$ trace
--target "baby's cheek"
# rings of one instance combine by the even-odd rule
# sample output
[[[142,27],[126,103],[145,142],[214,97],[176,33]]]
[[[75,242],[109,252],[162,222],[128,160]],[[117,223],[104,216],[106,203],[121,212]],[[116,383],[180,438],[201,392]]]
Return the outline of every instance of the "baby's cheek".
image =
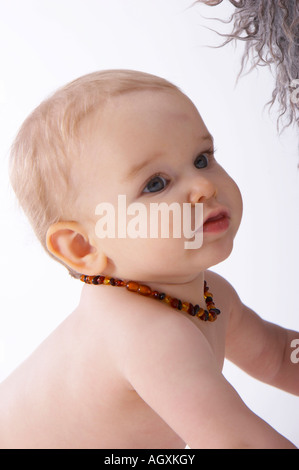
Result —
[[[242,212],[243,206],[242,196],[239,188],[236,182],[223,170],[224,174],[224,179],[225,183],[223,186],[223,196],[227,199],[227,203],[233,204],[238,210]]]
[[[240,217],[240,221],[242,216],[243,210],[243,202],[241,193],[239,188],[237,184],[234,181],[234,189],[235,193],[234,200],[236,204],[239,217]]]
[[[141,243],[136,243],[135,248],[133,251],[133,255],[136,263],[156,273],[172,270],[173,271],[180,258],[181,244],[183,243],[178,239],[166,238],[150,239],[152,238],[143,239]]]

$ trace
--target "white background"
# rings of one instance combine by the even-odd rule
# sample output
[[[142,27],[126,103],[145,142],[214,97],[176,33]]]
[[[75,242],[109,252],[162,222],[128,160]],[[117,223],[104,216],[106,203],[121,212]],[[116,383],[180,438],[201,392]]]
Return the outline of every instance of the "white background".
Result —
[[[0,0],[0,112],[1,128],[0,151],[1,244],[0,303],[0,380],[4,379],[75,307],[80,295],[81,283],[70,278],[64,269],[47,256],[36,240],[25,218],[18,210],[8,181],[7,166],[10,145],[20,125],[31,110],[56,88],[79,76],[99,69],[116,68],[132,68],[159,75],[175,83],[195,102],[216,142],[218,160],[237,182],[243,195],[244,213],[242,224],[235,241],[235,248],[230,258],[214,268],[234,285],[243,301],[266,319],[299,331],[299,295],[298,290],[299,246],[299,203],[298,130],[289,129],[279,137],[276,128],[275,113],[270,115],[262,109],[271,96],[273,79],[269,70],[262,68],[246,76],[235,86],[243,46],[212,49],[205,46],[220,44],[222,39],[205,27],[212,27],[222,31],[231,29],[203,17],[220,16],[227,19],[233,8],[226,2],[215,8],[199,6],[188,9],[193,0]],[[250,408],[299,447],[299,398],[256,381],[226,362],[224,373]]]

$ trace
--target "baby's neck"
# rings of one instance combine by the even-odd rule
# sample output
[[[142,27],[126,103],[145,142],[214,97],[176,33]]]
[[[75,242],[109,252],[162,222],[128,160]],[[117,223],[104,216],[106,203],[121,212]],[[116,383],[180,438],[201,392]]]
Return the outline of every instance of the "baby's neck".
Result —
[[[148,284],[152,290],[156,290],[170,296],[181,300],[182,301],[187,301],[193,304],[197,304],[204,307],[205,303],[204,296],[204,272],[200,272],[194,279],[184,282],[152,282]]]
[[[171,282],[168,280],[161,282],[152,282],[140,281],[136,279],[128,279],[122,278],[122,283],[119,278],[114,278],[102,276],[88,277],[90,276],[82,276],[81,280],[84,280],[88,285],[88,289],[83,289],[81,300],[81,303],[85,303],[88,298],[88,303],[92,300],[93,305],[97,303],[97,299],[103,298],[104,292],[109,289],[109,296],[111,293],[111,286],[118,290],[123,286],[124,289],[127,281],[134,281],[132,287],[141,285],[150,287],[150,291],[156,291],[161,294],[168,296],[174,299],[178,299],[182,302],[187,302],[205,308],[204,289],[204,272],[199,272],[195,278],[179,282]],[[130,295],[137,295],[133,288]],[[105,285],[107,280],[109,285]]]

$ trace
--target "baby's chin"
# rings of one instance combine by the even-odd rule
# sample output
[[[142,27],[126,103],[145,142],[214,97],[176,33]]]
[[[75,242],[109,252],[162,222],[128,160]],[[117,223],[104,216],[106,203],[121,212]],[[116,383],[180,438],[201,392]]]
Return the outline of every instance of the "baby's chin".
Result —
[[[229,244],[228,245],[224,251],[223,249],[217,258],[214,262],[210,267],[215,266],[226,260],[231,254],[233,250],[233,243]]]
[[[204,271],[211,268],[211,267],[216,266],[228,258],[232,252],[233,248],[233,241],[229,240],[222,240],[221,244],[210,244],[204,252],[202,252],[202,257],[198,252],[198,262],[196,263],[197,260],[194,259],[194,263],[190,260],[190,266],[194,267],[200,271]]]
[[[146,283],[180,283],[187,282],[195,276],[216,265],[227,259],[230,255],[233,249],[233,238],[229,234],[214,241],[209,240],[201,247],[197,249],[185,249],[180,253],[181,249],[165,250],[158,253],[157,250],[150,257],[148,252],[142,254],[142,250],[134,251],[129,258],[126,256],[110,269],[106,272],[101,274],[125,280],[134,280]]]

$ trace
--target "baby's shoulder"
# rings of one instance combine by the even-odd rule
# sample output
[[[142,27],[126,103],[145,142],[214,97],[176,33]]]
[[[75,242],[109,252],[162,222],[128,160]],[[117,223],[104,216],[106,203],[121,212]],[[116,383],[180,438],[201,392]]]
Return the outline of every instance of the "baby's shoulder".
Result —
[[[219,274],[209,270],[205,271],[205,279],[209,288],[210,292],[212,292],[215,304],[221,311],[226,312],[226,315],[228,322],[236,305],[240,304],[240,299],[235,289],[230,282]]]
[[[205,279],[211,291],[220,298],[224,297],[233,300],[237,297],[237,293],[235,289],[229,281],[219,274],[209,270],[205,270]]]
[[[176,341],[179,335],[187,344],[190,340],[190,336],[201,334],[197,327],[194,332],[194,324],[189,321],[188,315],[178,310],[171,308],[165,303],[145,296],[134,294],[125,290],[117,289],[113,291],[107,289],[105,296],[105,301],[102,306],[101,319],[99,317],[99,327],[107,342],[111,345],[118,345],[115,349],[115,353],[122,356],[127,354],[128,349],[137,351],[141,349],[146,349],[151,348],[154,340],[156,348],[169,342]]]

